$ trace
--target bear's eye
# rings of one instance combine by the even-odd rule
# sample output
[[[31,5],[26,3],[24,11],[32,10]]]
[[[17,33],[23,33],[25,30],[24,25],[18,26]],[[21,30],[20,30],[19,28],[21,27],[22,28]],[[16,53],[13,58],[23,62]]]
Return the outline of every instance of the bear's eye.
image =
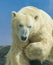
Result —
[[[21,24],[19,24],[19,27],[23,27],[23,25]]]
[[[38,18],[37,14],[34,18],[37,20]]]
[[[26,26],[29,28],[31,28],[31,26]]]

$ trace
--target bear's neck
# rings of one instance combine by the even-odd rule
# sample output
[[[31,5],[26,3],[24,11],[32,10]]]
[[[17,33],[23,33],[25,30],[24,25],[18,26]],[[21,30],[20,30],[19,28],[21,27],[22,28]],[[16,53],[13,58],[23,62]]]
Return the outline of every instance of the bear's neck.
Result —
[[[18,37],[16,33],[13,33],[12,38],[13,38],[12,45],[13,48],[16,47],[20,49],[21,51],[28,43],[28,41],[24,42],[21,42]]]

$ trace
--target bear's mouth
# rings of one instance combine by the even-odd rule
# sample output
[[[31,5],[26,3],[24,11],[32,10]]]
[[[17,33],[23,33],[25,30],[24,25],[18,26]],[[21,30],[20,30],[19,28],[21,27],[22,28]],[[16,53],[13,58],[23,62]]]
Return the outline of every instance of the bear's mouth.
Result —
[[[27,37],[21,36],[21,40],[26,41]]]

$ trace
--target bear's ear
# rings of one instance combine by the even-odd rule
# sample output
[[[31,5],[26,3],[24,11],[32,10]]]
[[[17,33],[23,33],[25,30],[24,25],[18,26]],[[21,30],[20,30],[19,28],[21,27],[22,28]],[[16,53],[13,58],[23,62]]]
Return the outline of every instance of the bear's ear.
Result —
[[[12,17],[16,17],[16,12],[14,11],[12,11]]]
[[[38,15],[35,15],[34,19],[37,20],[38,19]]]

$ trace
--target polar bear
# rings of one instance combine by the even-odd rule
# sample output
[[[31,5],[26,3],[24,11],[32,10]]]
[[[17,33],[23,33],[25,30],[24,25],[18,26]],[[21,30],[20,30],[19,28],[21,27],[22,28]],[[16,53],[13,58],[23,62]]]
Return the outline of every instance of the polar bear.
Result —
[[[47,59],[49,55],[53,45],[52,32],[53,28],[52,30],[52,19],[47,13],[42,10],[32,6],[28,6],[23,8],[17,12],[13,11],[12,14],[12,41],[13,39],[12,45],[9,52],[8,52],[6,61],[6,65],[30,65],[29,61],[32,60],[39,59],[37,60],[43,61]]]

